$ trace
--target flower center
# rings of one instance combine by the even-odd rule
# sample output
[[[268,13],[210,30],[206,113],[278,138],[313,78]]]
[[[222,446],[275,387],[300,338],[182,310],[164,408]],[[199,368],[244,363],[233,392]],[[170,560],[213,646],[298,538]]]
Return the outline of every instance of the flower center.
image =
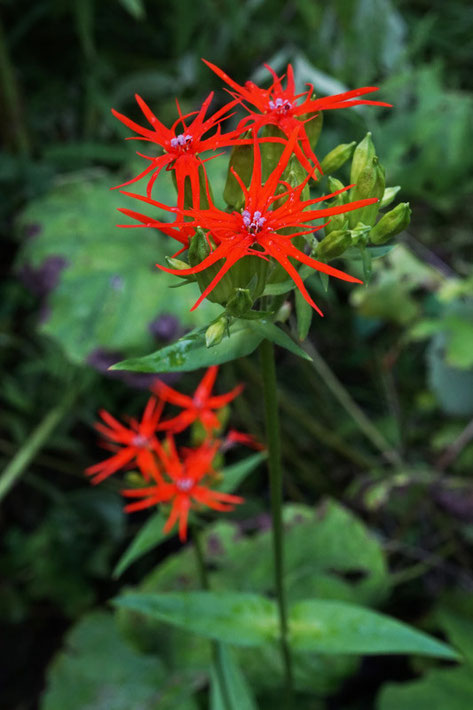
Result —
[[[149,442],[148,438],[140,434],[138,434],[133,437],[132,441],[132,445],[139,448],[143,448],[147,447]]]
[[[278,98],[274,101],[270,100],[269,103],[269,107],[272,111],[276,111],[279,114],[286,114],[292,107],[292,103],[288,99]]]
[[[194,483],[194,482],[193,478],[189,477],[182,477],[175,482],[175,484],[179,491],[186,492],[187,492],[193,487]]]
[[[258,209],[252,214],[247,209],[242,212],[243,225],[244,224],[250,234],[257,234],[263,229],[266,219]]]
[[[187,134],[180,134],[171,139],[170,143],[172,148],[179,148],[185,151],[189,149],[192,144],[193,139],[191,135]]]

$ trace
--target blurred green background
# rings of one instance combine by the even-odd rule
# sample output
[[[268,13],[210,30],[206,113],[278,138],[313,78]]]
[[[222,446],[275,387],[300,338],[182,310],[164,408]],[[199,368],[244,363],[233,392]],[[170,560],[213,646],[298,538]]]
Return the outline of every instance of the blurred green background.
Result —
[[[110,114],[111,107],[138,119],[133,93],[140,93],[165,123],[175,121],[175,96],[185,112],[194,110],[211,89],[216,91],[215,107],[226,100],[219,81],[199,59],[204,56],[242,83],[248,78],[265,82],[264,61],[281,73],[291,61],[300,87],[311,81],[320,96],[373,83],[394,109],[361,108],[327,114],[318,153],[321,157],[339,142],[359,141],[370,129],[390,186],[401,185],[400,199],[411,202],[413,221],[390,254],[375,262],[368,287],[318,289],[326,319],[314,321],[309,339],[314,366],[280,353],[281,404],[288,498],[303,506],[323,505],[311,533],[330,542],[314,553],[314,571],[327,581],[316,593],[375,606],[450,640],[467,658],[463,667],[449,668],[404,658],[314,660],[299,671],[300,707],[321,710],[469,710],[473,705],[473,577],[471,572],[473,532],[473,275],[472,271],[473,107],[473,6],[464,1],[316,0],[178,0],[171,2],[144,0],[3,0],[0,9],[0,128],[3,146],[0,167],[0,212],[3,258],[0,302],[1,432],[0,592],[1,708],[8,710],[153,710],[205,708],[206,652],[178,633],[166,635],[121,618],[119,630],[105,604],[125,584],[137,584],[148,572],[154,589],[186,588],[182,570],[189,570],[189,552],[170,542],[129,569],[120,580],[112,580],[112,569],[142,520],[125,520],[116,482],[91,490],[82,471],[101,456],[92,427],[99,406],[119,415],[141,412],[150,378],[133,375],[110,376],[106,367],[124,356],[147,354],[195,325],[207,323],[219,309],[209,304],[189,314],[196,293],[187,289],[167,290],[173,279],[153,268],[170,250],[165,238],[148,231],[116,230],[117,208],[126,198],[108,189],[137,172],[136,145],[122,140],[129,132]],[[263,435],[257,359],[222,367],[221,390],[246,380],[245,394],[232,411],[232,424]],[[252,541],[263,546],[267,490],[262,471],[245,483],[246,503],[233,524],[256,531]],[[281,672],[266,659],[244,660],[263,708],[279,707],[266,686],[268,675],[277,680]],[[238,584],[259,548],[228,546],[221,572],[226,586]],[[226,177],[224,160],[207,164],[217,190]],[[173,201],[172,183],[163,176],[159,200]],[[191,390],[201,373],[180,377],[179,387]]]

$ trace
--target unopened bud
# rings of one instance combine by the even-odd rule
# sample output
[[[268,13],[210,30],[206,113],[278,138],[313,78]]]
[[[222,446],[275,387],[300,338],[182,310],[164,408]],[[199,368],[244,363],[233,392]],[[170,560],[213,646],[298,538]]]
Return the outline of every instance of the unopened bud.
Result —
[[[331,216],[330,222],[325,227],[325,233],[328,234],[335,231],[343,230],[348,224],[348,216],[345,214]],[[328,176],[328,189],[329,193],[333,193],[343,189],[345,187],[341,181],[335,178]],[[345,204],[348,200],[348,194],[346,190],[339,195],[331,199],[328,203],[329,206],[340,206]]]
[[[251,308],[253,304],[253,300],[251,297],[250,290],[242,288],[234,288],[234,295],[228,300],[226,308],[227,312],[236,317],[244,316]]]
[[[383,196],[381,200],[379,208],[383,209],[391,204],[394,200],[397,194],[401,190],[401,186],[396,186],[392,187],[386,187]]]
[[[277,126],[269,124],[263,127],[261,134],[262,138],[266,138],[270,137],[277,138],[281,138],[282,142],[261,142],[260,145],[262,164],[262,179],[264,183],[267,178],[276,167],[279,162],[285,147],[286,136]]]
[[[278,310],[275,316],[274,320],[277,322],[286,322],[290,316],[292,311],[292,307],[290,301],[284,301]]]
[[[384,194],[385,186],[385,172],[379,161],[378,157],[374,156],[365,166],[359,175],[357,183],[350,191],[350,201],[354,201],[372,198],[376,198],[380,200]],[[352,227],[360,221],[368,225],[374,225],[379,208],[379,201],[365,207],[352,211],[349,216],[349,222]]]
[[[166,261],[169,265],[172,268],[176,270],[184,270],[189,268],[189,264],[179,259],[172,257],[165,257]]]
[[[319,139],[321,132],[323,124],[323,112],[321,111],[313,117],[305,114],[300,117],[301,120],[305,120],[305,131],[310,143],[312,149],[315,149]]]
[[[225,316],[221,316],[218,320],[210,325],[207,329],[205,335],[206,347],[209,348],[219,344],[221,342],[227,331],[228,324],[228,320]]]
[[[234,209],[240,209],[244,204],[245,198],[242,190],[237,180],[231,171],[231,167],[235,171],[246,187],[250,184],[253,169],[254,159],[254,152],[253,145],[247,145],[237,145],[232,148],[226,182],[223,195],[224,199],[228,206]],[[252,133],[249,131],[242,137],[247,139],[252,137]]]
[[[371,230],[371,227],[361,222],[358,222],[353,230],[351,228],[351,238],[353,246],[365,246],[368,240],[368,236]]]
[[[352,244],[351,234],[349,230],[336,230],[329,233],[317,246],[316,257],[324,261],[327,261],[342,255]]]
[[[211,246],[206,232],[202,228],[197,227],[196,231],[189,244],[188,255],[189,261],[192,267],[199,265],[211,252]],[[208,300],[224,305],[232,293],[232,281],[230,273],[228,272],[217,284],[207,296]],[[222,259],[202,271],[195,274],[196,280],[202,293],[206,289],[218,272],[223,264]]]
[[[356,144],[356,140],[351,143],[341,144],[337,146],[325,156],[321,163],[322,170],[325,175],[329,175],[337,171],[346,162],[352,157]]]
[[[368,163],[370,163],[375,154],[375,147],[372,140],[370,131],[368,132],[365,137],[357,146],[353,154],[353,156],[350,174],[350,184],[357,184],[361,173]]]
[[[406,229],[410,222],[411,211],[409,203],[400,203],[394,208],[382,217],[376,225],[372,229],[370,233],[370,238],[373,244],[382,244],[392,237]]]

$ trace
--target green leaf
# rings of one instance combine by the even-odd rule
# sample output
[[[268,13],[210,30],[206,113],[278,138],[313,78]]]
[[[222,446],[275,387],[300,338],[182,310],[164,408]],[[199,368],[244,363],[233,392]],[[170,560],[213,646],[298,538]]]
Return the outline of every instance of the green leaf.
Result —
[[[278,632],[278,623],[275,603],[259,595],[227,592],[218,593],[214,592],[201,591],[197,592],[158,594],[128,594],[114,600],[114,604],[144,614],[207,638],[243,646],[260,646],[276,639]]]
[[[113,572],[113,577],[118,578],[132,563],[168,538],[171,533],[164,533],[163,529],[166,521],[166,519],[159,511],[150,517],[135,537],[118,562]]]
[[[430,671],[422,680],[400,684],[388,684],[384,686],[380,694],[377,705],[377,710],[429,710],[469,710],[472,704],[473,692],[473,677],[470,668],[458,668],[449,670],[443,669]]]
[[[41,704],[41,710],[114,710],[170,710],[178,707],[183,710],[195,710],[196,706],[191,697],[193,682],[188,673],[173,677],[160,659],[155,656],[140,654],[126,643],[117,628],[112,615],[95,612],[85,616],[67,633],[65,649],[58,654],[49,668],[47,686]]]
[[[146,356],[123,361],[115,365],[110,369],[157,373],[164,372],[177,372],[188,371],[222,363],[245,356],[253,352],[265,336],[255,329],[253,321],[238,320],[230,326],[230,335],[217,344],[208,349],[205,343],[205,333],[207,327],[197,329],[185,335],[173,344]]]
[[[312,361],[312,359],[286,332],[270,321],[264,320],[252,321],[250,326],[253,331],[261,335],[261,339],[265,338],[286,349],[292,353],[306,360]]]
[[[144,18],[145,14],[145,8],[142,0],[119,0],[120,4],[137,20]]]
[[[295,300],[297,320],[297,331],[299,340],[304,342],[309,332],[313,314],[313,309],[307,302],[299,291],[295,291]]]
[[[226,493],[231,493],[236,490],[247,476],[258,467],[261,462],[267,458],[267,452],[260,452],[246,458],[239,462],[224,468],[221,472],[223,479],[216,487],[219,490]]]
[[[126,198],[117,191],[109,190],[117,178],[101,172],[98,178],[70,177],[44,196],[30,202],[19,218],[18,225],[21,234],[32,223],[41,230],[34,239],[24,239],[17,263],[18,268],[42,269],[50,257],[62,259],[65,265],[47,298],[48,314],[39,327],[41,331],[58,341],[73,362],[82,363],[98,348],[130,354],[137,351],[150,351],[154,342],[149,329],[150,323],[162,314],[174,315],[184,328],[202,327],[217,314],[219,307],[207,302],[194,312],[189,311],[200,293],[195,283],[171,293],[167,288],[176,282],[176,278],[157,269],[155,264],[164,262],[165,255],[172,249],[171,240],[150,229],[121,229],[116,227],[117,217],[116,207],[126,207]],[[165,182],[163,202],[168,198]],[[121,216],[118,222],[126,222],[127,218]],[[170,200],[174,199],[171,185]]]
[[[293,606],[289,613],[290,642],[294,649],[304,651],[315,651],[319,653],[372,654],[410,653],[454,660],[458,659],[457,653],[447,645],[392,618],[356,605],[349,604],[345,602],[324,600],[308,600],[300,602]]]
[[[216,653],[217,656],[212,667],[211,672],[210,710],[257,710],[256,703],[252,692],[233,656],[231,650],[225,644],[217,644]]]

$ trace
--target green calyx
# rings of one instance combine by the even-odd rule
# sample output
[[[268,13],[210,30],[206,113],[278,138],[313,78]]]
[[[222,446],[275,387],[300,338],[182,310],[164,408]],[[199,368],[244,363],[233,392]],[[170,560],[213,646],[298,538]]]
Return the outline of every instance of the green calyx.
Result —
[[[316,253],[316,258],[326,261],[341,256],[352,244],[352,239],[350,230],[334,230],[327,235],[317,246]]]
[[[370,233],[370,239],[373,244],[382,244],[392,237],[406,229],[410,222],[411,212],[409,203],[400,203],[386,214],[382,216],[376,225],[372,229]]]
[[[356,140],[352,142],[344,144],[340,144],[337,146],[324,157],[321,163],[321,167],[322,171],[325,175],[329,175],[335,172],[343,166],[352,156],[354,152],[356,144]]]

